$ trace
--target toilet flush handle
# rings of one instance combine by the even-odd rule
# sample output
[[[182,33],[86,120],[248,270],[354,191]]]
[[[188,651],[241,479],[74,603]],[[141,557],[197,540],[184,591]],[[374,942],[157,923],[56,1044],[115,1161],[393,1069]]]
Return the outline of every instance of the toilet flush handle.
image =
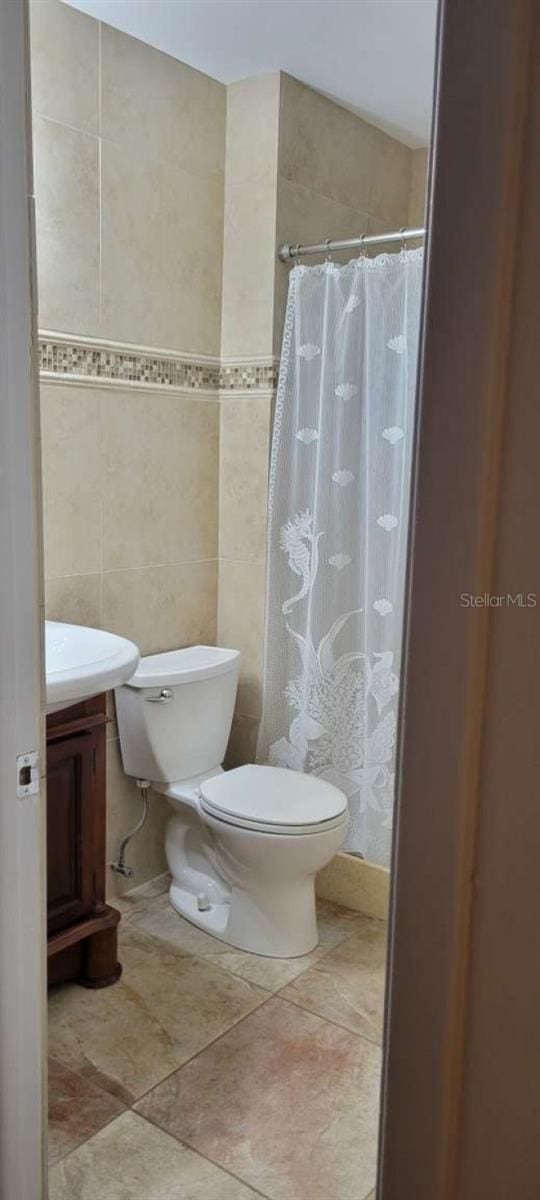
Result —
[[[165,703],[170,702],[173,698],[173,691],[169,688],[164,688],[156,695],[145,696],[145,700],[149,702],[158,703]]]

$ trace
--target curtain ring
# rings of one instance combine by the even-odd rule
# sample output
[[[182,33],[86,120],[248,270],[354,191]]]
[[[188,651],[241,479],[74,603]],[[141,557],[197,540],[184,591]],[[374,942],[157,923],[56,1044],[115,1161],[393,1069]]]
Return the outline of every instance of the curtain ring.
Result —
[[[367,258],[364,242],[367,235],[367,230],[361,234],[359,239],[360,243],[360,249],[359,258]]]
[[[326,257],[325,261],[329,263],[333,261],[331,252],[330,248],[331,244],[331,239],[325,239],[325,243],[327,250]]]
[[[407,228],[402,226],[399,231],[401,235],[401,255],[404,257],[407,247],[407,242],[408,240],[406,236]]]

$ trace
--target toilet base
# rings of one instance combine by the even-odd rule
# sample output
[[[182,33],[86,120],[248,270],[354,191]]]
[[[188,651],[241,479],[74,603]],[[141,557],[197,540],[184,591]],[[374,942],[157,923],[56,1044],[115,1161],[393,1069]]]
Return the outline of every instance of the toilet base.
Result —
[[[174,910],[191,923],[220,940],[227,940],[225,935],[229,918],[229,902],[213,903],[207,911],[199,911],[197,903],[197,896],[187,889],[172,882],[169,889],[169,901]]]
[[[313,876],[296,883],[288,900],[281,894],[276,894],[274,905],[268,903],[268,895],[264,896],[264,903],[258,903],[257,895],[248,895],[236,888],[232,889],[230,901],[214,903],[205,911],[199,911],[196,894],[172,881],[169,891],[169,899],[172,907],[193,925],[235,948],[264,957],[281,958],[301,957],[315,949],[318,943]],[[295,912],[294,929],[291,928],[291,912]]]

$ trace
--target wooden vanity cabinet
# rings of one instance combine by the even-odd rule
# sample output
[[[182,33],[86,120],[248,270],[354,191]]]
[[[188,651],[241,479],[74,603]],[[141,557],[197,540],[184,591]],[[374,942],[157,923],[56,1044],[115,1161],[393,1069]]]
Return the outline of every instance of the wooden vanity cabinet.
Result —
[[[117,928],[120,916],[118,911],[105,903],[106,809],[106,696],[102,695],[47,716],[47,912],[48,934],[48,977],[50,985],[73,979],[88,987],[104,987],[116,982],[122,972],[117,956]]]

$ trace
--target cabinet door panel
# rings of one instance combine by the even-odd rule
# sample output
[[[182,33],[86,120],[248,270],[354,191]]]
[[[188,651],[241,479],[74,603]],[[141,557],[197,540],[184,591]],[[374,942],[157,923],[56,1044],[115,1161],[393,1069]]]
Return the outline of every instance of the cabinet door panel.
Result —
[[[94,784],[96,765],[96,738],[92,731],[47,746],[47,793],[48,931],[52,932],[81,918],[93,909],[95,886],[93,860],[94,856],[93,835],[94,818],[93,807],[95,803]]]

